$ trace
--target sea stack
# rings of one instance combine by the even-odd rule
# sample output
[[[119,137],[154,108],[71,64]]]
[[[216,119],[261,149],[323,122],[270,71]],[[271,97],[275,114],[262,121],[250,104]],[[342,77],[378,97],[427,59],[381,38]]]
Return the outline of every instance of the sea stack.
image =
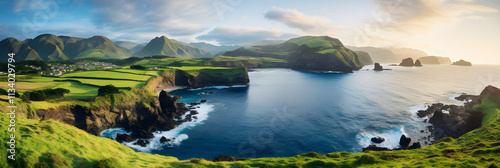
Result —
[[[406,58],[405,60],[404,58],[400,64],[400,66],[414,66],[415,65],[413,59],[411,58]]]
[[[454,61],[452,65],[467,66],[472,66],[471,62],[466,61],[461,59],[461,60],[455,62]]]
[[[422,66],[422,65],[420,61],[420,60],[417,59],[415,62],[415,65],[413,66]]]
[[[374,66],[374,70],[378,71],[382,71],[383,69],[383,68],[379,63],[375,63]]]

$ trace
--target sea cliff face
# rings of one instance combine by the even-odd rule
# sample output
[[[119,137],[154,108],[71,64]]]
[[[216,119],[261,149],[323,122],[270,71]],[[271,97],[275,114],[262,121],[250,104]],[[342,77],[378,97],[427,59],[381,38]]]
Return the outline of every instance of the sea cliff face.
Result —
[[[182,86],[190,88],[198,88],[202,87],[224,85],[224,86],[237,85],[245,85],[249,84],[250,80],[248,76],[248,72],[246,68],[233,68],[231,69],[205,69],[188,71],[176,70],[171,70],[164,72],[163,77],[163,83],[170,85],[177,86]]]

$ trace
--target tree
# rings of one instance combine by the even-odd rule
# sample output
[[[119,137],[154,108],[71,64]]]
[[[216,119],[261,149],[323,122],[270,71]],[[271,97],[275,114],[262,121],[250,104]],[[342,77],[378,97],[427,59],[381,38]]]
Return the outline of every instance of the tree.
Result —
[[[112,85],[105,85],[107,86],[103,86],[98,89],[98,96],[103,96],[107,94],[119,93],[120,92],[119,89]]]
[[[141,65],[133,65],[129,67],[131,68],[129,69],[133,69],[144,70],[147,68]]]

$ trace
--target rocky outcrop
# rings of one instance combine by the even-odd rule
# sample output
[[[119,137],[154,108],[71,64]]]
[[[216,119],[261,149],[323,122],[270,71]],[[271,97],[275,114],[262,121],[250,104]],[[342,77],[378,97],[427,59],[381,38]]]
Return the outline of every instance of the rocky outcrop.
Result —
[[[415,62],[415,66],[422,66],[421,61],[420,60],[416,60]]]
[[[453,62],[452,65],[467,66],[472,66],[471,62],[470,62],[463,60],[458,60],[460,61]]]
[[[372,137],[371,140],[373,143],[381,143],[385,141],[385,138],[379,137]]]
[[[398,65],[403,66],[414,66],[414,62],[412,58],[405,58],[407,59],[403,59],[402,62]]]
[[[499,97],[500,95],[500,89],[496,87],[490,85],[488,86],[481,92],[480,97],[481,99],[485,99],[493,96],[494,97]]]
[[[379,63],[375,63],[374,66],[374,70],[378,71],[382,71],[383,69],[383,68]]]
[[[122,141],[129,141],[137,139],[146,139],[154,137],[151,132],[169,130],[176,127],[176,126],[185,121],[179,121],[173,120],[188,111],[184,103],[178,103],[177,101],[180,97],[176,96],[172,97],[165,92],[163,92],[159,98],[154,98],[149,101],[138,99],[129,100],[128,105],[112,107],[108,106],[93,107],[87,107],[78,105],[70,106],[62,106],[55,109],[41,110],[37,110],[37,115],[40,120],[54,119],[67,124],[72,125],[78,128],[86,131],[94,135],[99,135],[103,130],[116,127],[126,128],[125,131],[132,132],[131,137],[125,134],[119,135],[118,139]]]
[[[400,138],[400,139],[399,143],[402,148],[407,148],[409,145],[411,141],[411,138],[407,137],[404,135],[403,134]]]
[[[383,147],[379,147],[375,145],[369,145],[368,147],[364,148],[362,148],[362,150],[363,152],[368,151],[390,151],[391,149]]]

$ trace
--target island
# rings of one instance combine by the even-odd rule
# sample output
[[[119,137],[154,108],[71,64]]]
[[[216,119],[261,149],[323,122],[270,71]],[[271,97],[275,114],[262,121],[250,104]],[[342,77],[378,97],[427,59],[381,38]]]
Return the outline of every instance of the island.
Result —
[[[460,61],[453,62],[452,66],[453,65],[464,66],[472,66],[471,62],[470,62],[463,60],[458,60]]]

